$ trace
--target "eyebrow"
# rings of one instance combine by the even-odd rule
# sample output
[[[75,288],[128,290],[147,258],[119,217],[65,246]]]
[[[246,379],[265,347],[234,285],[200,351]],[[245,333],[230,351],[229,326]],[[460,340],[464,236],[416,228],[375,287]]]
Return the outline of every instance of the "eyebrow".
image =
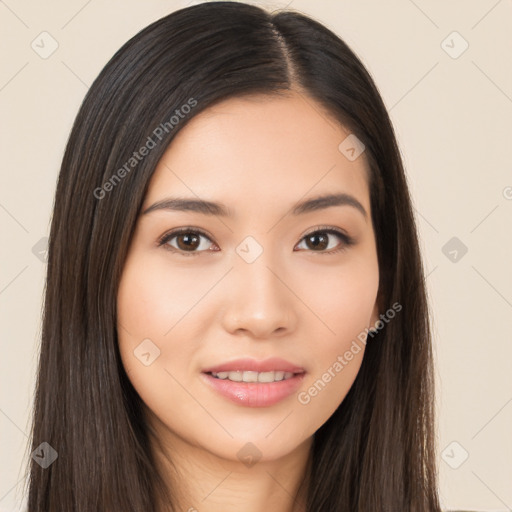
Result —
[[[181,211],[190,211],[206,215],[226,217],[232,217],[233,213],[231,209],[222,203],[214,202],[206,200],[187,198],[174,197],[169,197],[154,203],[143,211],[143,215],[158,210]],[[301,201],[292,208],[291,214],[295,216],[325,209],[330,207],[341,206],[351,206],[357,210],[367,219],[368,214],[363,206],[354,196],[344,193],[337,194],[325,194]]]

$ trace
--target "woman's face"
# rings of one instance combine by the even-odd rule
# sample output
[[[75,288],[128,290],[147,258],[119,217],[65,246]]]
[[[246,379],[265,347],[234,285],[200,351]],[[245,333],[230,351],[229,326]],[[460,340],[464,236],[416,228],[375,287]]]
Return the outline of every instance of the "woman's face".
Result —
[[[225,459],[240,460],[247,455],[267,461],[286,455],[307,441],[340,405],[352,385],[362,362],[366,329],[378,320],[377,299],[379,272],[370,208],[366,161],[345,130],[327,116],[319,103],[294,93],[288,98],[258,96],[230,99],[197,115],[179,132],[161,160],[151,180],[125,264],[118,293],[118,328],[120,353],[127,374],[148,409],[149,417],[169,446],[194,446]],[[241,359],[254,361],[235,363],[217,378],[205,372]],[[326,195],[343,195],[337,204],[306,201]],[[207,201],[220,206],[200,206],[198,201]],[[185,227],[185,234],[172,233]],[[257,365],[270,359],[268,366]]]

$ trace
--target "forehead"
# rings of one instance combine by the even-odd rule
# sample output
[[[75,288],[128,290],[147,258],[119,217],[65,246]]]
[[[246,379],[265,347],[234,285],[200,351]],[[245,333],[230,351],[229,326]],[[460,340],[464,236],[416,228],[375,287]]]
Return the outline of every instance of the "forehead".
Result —
[[[161,159],[151,180],[144,205],[163,199],[167,194],[216,200],[228,204],[233,211],[250,210],[254,213],[277,204],[293,203],[306,196],[329,192],[347,193],[356,196],[366,210],[370,208],[367,181],[367,164],[364,154],[350,161],[338,147],[351,133],[326,112],[322,106],[309,97],[293,92],[287,97],[262,95],[228,99],[203,111],[190,120],[175,137]]]

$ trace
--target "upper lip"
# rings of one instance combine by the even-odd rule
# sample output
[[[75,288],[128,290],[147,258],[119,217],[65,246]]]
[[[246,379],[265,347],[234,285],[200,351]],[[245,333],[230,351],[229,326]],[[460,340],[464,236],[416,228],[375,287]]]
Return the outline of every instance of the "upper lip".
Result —
[[[301,373],[305,372],[304,368],[298,366],[283,359],[276,357],[263,360],[258,360],[247,358],[234,360],[210,367],[203,370],[203,373],[214,373],[234,371],[253,371],[260,372],[281,371],[295,373]]]

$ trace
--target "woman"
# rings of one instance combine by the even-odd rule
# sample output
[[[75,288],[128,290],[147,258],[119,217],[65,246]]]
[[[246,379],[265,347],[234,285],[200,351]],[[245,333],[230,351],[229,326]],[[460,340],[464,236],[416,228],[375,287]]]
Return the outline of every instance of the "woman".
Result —
[[[182,9],[153,23],[127,42],[106,65],[90,89],[77,116],[65,153],[57,187],[50,237],[42,343],[34,411],[28,511],[232,511],[439,511],[435,458],[433,365],[424,277],[408,188],[392,126],[373,80],[353,52],[335,34],[305,15],[284,11],[271,14],[255,6],[228,2],[213,2]],[[47,465],[36,460],[52,453]]]

